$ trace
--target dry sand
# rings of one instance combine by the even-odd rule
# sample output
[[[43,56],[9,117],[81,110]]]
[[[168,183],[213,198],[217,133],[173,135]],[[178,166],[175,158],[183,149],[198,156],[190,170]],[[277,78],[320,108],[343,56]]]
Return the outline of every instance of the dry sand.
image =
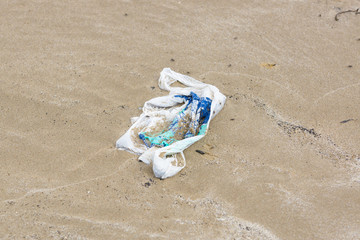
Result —
[[[360,8],[360,0],[338,1],[333,0],[305,1],[106,1],[102,0],[70,1],[4,1],[0,2],[0,156],[1,162],[0,187],[0,237],[4,239],[251,239],[360,239],[360,233],[360,56],[360,16],[353,13],[342,14],[336,22],[334,17],[339,11]],[[166,94],[157,87],[158,74],[165,66],[218,87],[228,98],[224,109],[212,122],[207,136],[186,151],[187,167],[175,177],[161,181],[154,178],[151,167],[137,161],[137,156],[114,149],[115,141],[130,127],[130,117],[140,115],[139,107],[148,99]],[[205,155],[197,154],[196,149],[204,151]]]

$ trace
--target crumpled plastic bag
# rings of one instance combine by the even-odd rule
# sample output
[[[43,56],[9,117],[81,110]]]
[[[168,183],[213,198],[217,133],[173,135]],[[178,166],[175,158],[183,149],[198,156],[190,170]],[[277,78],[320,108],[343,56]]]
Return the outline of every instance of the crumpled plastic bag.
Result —
[[[116,145],[118,149],[125,150],[140,155],[139,160],[147,164],[152,164],[154,173],[156,177],[163,179],[173,176],[183,169],[186,164],[185,157],[183,151],[191,145],[205,136],[209,127],[210,122],[221,110],[225,104],[226,98],[215,86],[203,83],[188,76],[177,73],[168,68],[164,68],[160,75],[159,82],[159,88],[169,91],[169,95],[160,97],[154,98],[146,102],[143,107],[143,113],[138,117],[132,118],[133,124],[127,132],[117,140]],[[181,83],[186,87],[170,87],[175,82]]]

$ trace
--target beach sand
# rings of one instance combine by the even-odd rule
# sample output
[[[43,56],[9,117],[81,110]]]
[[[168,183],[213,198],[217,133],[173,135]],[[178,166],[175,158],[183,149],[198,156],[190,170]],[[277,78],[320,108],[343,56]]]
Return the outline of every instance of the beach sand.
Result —
[[[359,0],[285,1],[124,1],[20,1],[0,1],[0,169],[0,238],[9,239],[360,239],[360,14],[345,13],[334,19],[338,12],[360,7]],[[164,180],[155,179],[151,166],[137,161],[137,156],[115,148],[115,142],[131,125],[130,118],[140,114],[143,103],[151,98],[169,94],[157,87],[158,74],[166,67],[218,87],[227,97],[226,107],[213,119],[207,136],[186,150],[187,165],[177,176]],[[203,156],[195,150],[205,151]]]

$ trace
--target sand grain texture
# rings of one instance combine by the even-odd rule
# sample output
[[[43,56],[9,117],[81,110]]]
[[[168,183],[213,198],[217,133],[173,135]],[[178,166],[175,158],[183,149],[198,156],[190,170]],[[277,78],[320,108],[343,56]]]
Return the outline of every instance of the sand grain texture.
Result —
[[[156,1],[0,1],[0,123],[0,238],[7,239],[360,239],[360,233],[360,79],[360,16],[352,13],[341,14],[336,22],[333,17],[340,11],[359,8],[360,1]],[[130,118],[140,114],[139,108],[148,99],[166,94],[157,87],[158,74],[165,66],[218,87],[228,98],[223,110],[212,122],[207,136],[186,151],[187,167],[176,176],[162,181],[154,178],[151,167],[137,161],[137,157],[114,148],[115,142],[130,126]],[[203,156],[194,150],[204,151]]]

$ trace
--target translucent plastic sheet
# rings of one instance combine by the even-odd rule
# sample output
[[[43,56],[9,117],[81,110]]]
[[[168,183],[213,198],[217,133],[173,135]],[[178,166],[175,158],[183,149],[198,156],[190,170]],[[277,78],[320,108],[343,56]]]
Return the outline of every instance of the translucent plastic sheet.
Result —
[[[132,118],[133,124],[127,132],[117,140],[116,145],[118,149],[130,151],[141,156],[138,159],[148,164],[153,164],[153,170],[156,177],[164,179],[173,176],[185,167],[186,163],[183,151],[191,145],[206,135],[210,122],[221,110],[225,104],[226,98],[215,86],[203,83],[188,76],[177,73],[168,68],[164,68],[160,75],[159,82],[159,88],[169,91],[169,95],[155,98],[144,103],[143,112],[139,117]],[[171,85],[177,81],[183,84],[185,87],[171,87]]]

